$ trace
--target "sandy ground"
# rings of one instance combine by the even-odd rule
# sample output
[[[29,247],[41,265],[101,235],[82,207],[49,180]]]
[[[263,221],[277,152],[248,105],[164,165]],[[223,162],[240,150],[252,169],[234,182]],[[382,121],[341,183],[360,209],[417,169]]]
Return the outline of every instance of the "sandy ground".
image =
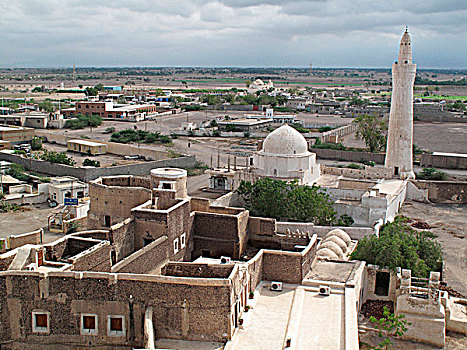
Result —
[[[452,205],[430,204],[411,202],[407,202],[402,207],[401,214],[414,219],[419,219],[434,227],[430,231],[434,233],[443,250],[445,265],[445,279],[450,287],[467,296],[467,234],[465,231],[467,220],[467,205]]]
[[[40,228],[46,228],[48,224],[48,217],[56,208],[50,208],[47,203],[37,205],[29,205],[23,207],[24,211],[11,212],[7,213],[0,213],[0,237],[2,238],[10,236],[34,231]],[[46,232],[44,236],[44,241],[49,242],[64,235],[51,234]]]

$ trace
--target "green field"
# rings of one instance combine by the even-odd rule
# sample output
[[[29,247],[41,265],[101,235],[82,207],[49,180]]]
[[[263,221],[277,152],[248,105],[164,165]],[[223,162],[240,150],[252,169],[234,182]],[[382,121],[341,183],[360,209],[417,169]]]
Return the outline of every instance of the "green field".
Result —
[[[424,96],[423,93],[417,93],[413,95],[415,96],[414,97],[425,99],[440,100],[458,100],[460,101],[467,100],[467,96],[454,96],[450,95],[448,96],[436,95]],[[381,92],[383,93],[375,94],[363,94],[366,96],[391,96],[391,92]]]

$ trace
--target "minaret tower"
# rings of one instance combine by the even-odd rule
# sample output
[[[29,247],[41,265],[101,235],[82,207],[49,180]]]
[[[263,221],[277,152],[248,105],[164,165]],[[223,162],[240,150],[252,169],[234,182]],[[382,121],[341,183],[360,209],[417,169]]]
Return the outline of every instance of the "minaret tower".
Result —
[[[399,176],[404,179],[409,178],[415,178],[413,170],[413,89],[416,72],[416,65],[412,63],[412,49],[410,36],[407,27],[400,42],[399,54],[399,58],[392,66],[392,90],[391,107],[389,119],[388,139],[386,153],[385,166],[393,169],[394,175]]]

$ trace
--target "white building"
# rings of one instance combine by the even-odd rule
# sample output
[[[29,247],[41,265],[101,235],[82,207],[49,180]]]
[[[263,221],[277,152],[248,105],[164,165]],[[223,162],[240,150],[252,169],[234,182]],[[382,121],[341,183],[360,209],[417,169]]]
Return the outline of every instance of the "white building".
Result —
[[[309,152],[306,140],[297,130],[287,125],[283,125],[268,135],[264,141],[262,149],[253,155],[253,168],[255,173],[261,177],[268,177],[287,181],[297,179],[301,185],[314,183],[320,175],[320,170],[319,166],[316,162],[316,154]]]

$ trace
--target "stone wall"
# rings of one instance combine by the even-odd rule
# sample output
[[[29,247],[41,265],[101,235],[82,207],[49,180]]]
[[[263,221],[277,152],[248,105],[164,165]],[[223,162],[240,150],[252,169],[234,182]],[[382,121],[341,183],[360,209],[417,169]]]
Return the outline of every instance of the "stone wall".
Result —
[[[24,349],[63,349],[64,344],[73,349],[93,347],[110,348],[143,348],[143,321],[146,308],[152,305],[153,313],[153,322],[158,338],[168,338],[210,341],[221,341],[230,337],[231,329],[230,281],[223,279],[181,278],[162,276],[100,273],[90,272],[79,273],[67,272],[50,272],[47,276],[34,272],[0,272],[0,280],[1,314],[0,341],[11,342],[9,346]],[[50,319],[50,333],[38,334],[33,332],[31,319],[32,311],[49,311]],[[81,313],[97,314],[98,318],[98,336],[80,335],[80,319]],[[123,315],[126,332],[123,336],[109,336],[107,332],[107,315]]]
[[[353,240],[359,240],[366,236],[374,234],[374,228],[370,227],[350,227],[328,226],[316,226],[311,223],[304,223],[282,222],[277,222],[277,233],[285,233],[288,229],[293,232],[299,231],[306,232],[308,231],[311,234],[317,234],[318,238],[323,238],[327,233],[334,229],[341,229],[345,231]]]
[[[228,256],[233,258],[238,259],[245,248],[247,240],[248,211],[240,209],[214,207],[210,207],[210,212],[196,212],[194,217],[192,235],[194,243],[193,258],[200,256],[203,250],[209,251],[212,257]]]
[[[102,176],[129,175],[148,175],[151,169],[163,167],[180,167],[182,168],[194,166],[196,159],[194,155],[185,156],[177,158],[172,158],[154,161],[141,162],[136,164],[108,167],[97,168],[91,167],[75,167],[22,157],[12,154],[0,153],[0,160],[7,161],[18,164],[31,171],[58,176],[72,176],[77,178],[82,181],[87,182]]]
[[[163,265],[168,262],[168,253],[170,248],[168,238],[165,236],[159,238],[153,242],[130,255],[110,268],[113,273],[122,273],[126,272],[129,273],[144,274],[148,273],[155,274],[159,274]]]
[[[100,228],[105,226],[105,216],[110,216],[111,221],[111,225],[123,221],[131,216],[131,210],[137,206],[151,199],[151,191],[143,187],[131,187],[124,184],[130,181],[130,177],[126,176],[120,176],[109,179],[102,178],[102,183],[97,180],[89,183],[89,195],[91,199],[88,215],[88,228]],[[113,183],[122,183],[122,186],[116,185]],[[110,185],[105,185],[107,183]]]
[[[428,199],[435,203],[452,203],[467,204],[467,182],[442,181],[420,180],[414,180],[412,181],[419,189],[428,189]]]
[[[449,169],[460,169],[464,170],[467,169],[467,156],[455,156],[435,155],[428,153],[422,153],[421,158],[420,165],[424,167],[431,167]]]
[[[38,230],[18,235],[12,235],[8,237],[10,244],[9,249],[14,249],[22,246],[26,244],[38,244],[42,243],[43,232],[42,228]],[[1,248],[0,252],[2,252]],[[5,251],[6,249],[2,250]]]
[[[372,161],[378,164],[384,164],[385,158],[385,154],[383,153],[358,152],[338,150],[324,149],[310,148],[310,151],[316,154],[318,158],[327,159],[332,159],[344,161],[361,162],[368,161]]]
[[[134,246],[134,222],[132,218],[129,218],[119,223],[111,226],[109,235],[109,239],[112,244],[112,247],[115,252],[116,263],[117,262],[125,258],[131,254],[135,251]]]
[[[232,271],[235,265],[233,264],[218,264],[214,265],[210,264],[199,264],[183,262],[169,262],[163,269],[163,275],[169,276],[182,277],[215,278],[228,278]]]
[[[111,249],[110,242],[107,241],[103,241],[71,258],[67,260],[73,265],[71,270],[78,271],[95,271],[110,272],[111,265],[110,254]]]

